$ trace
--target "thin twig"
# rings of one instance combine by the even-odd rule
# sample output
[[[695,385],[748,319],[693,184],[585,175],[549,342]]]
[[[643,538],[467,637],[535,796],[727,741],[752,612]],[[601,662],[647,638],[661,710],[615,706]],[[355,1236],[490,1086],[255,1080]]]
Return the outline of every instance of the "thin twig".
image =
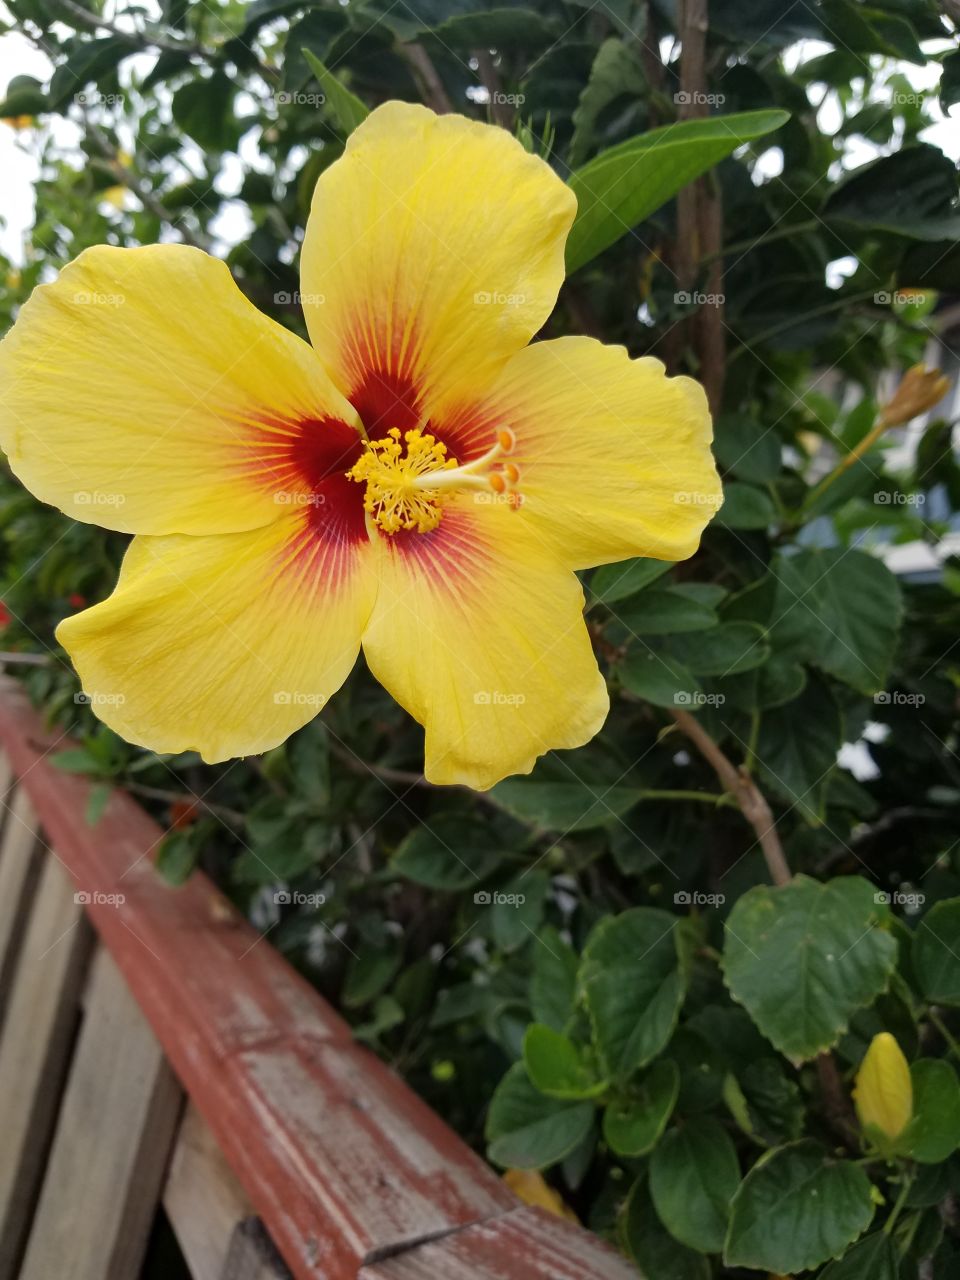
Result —
[[[792,877],[775,825],[771,809],[764,796],[746,770],[738,769],[694,716],[681,709],[672,709],[671,714],[679,727],[712,766],[725,790],[733,796],[745,818],[754,829],[772,880],[777,886],[789,883]]]
[[[428,105],[439,114],[452,113],[454,109],[445,87],[427,51],[419,43],[401,43],[397,46],[401,55],[410,67]]]

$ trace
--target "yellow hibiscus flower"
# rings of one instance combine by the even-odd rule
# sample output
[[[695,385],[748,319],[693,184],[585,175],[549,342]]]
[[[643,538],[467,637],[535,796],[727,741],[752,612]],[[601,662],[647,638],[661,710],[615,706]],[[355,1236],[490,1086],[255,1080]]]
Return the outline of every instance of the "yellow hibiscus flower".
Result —
[[[111,597],[62,621],[58,632],[100,717],[127,740],[163,753],[194,749],[211,762],[268,750],[308,721],[345,680],[362,647],[372,673],[425,728],[425,774],[432,781],[487,788],[509,773],[527,772],[545,750],[578,747],[599,731],[609,707],[606,688],[591,649],[576,570],[640,554],[674,560],[690,556],[720,499],[704,393],[691,379],[665,377],[661,363],[582,337],[528,344],[549,316],[562,282],[564,242],[577,206],[569,187],[502,129],[392,101],[372,112],[318,182],[302,250],[300,295],[312,347],[257,311],[236,287],[225,264],[185,245],[89,249],[30,298],[0,349],[0,441],[23,484],[74,518],[135,534]]]

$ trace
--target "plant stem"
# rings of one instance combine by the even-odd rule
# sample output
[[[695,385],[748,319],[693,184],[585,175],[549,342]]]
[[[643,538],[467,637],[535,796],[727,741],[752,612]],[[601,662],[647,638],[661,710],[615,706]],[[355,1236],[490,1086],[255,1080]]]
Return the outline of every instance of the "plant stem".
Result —
[[[887,429],[887,424],[881,419],[851,451],[842,457],[831,471],[810,491],[804,504],[808,508],[828,487],[865,454]]]
[[[960,1044],[948,1029],[940,1016],[932,1008],[927,1010],[929,1019],[939,1032],[947,1045],[951,1053],[960,1060]]]
[[[914,1179],[914,1173],[911,1171],[904,1174],[903,1181],[900,1192],[892,1210],[883,1228],[883,1234],[890,1235],[897,1219],[905,1203]]]
[[[774,884],[781,886],[790,882],[792,875],[783,850],[769,805],[750,775],[743,769],[738,769],[693,715],[681,709],[672,709],[670,713],[683,733],[689,738],[712,767],[725,789],[735,800],[743,815],[753,828]]]

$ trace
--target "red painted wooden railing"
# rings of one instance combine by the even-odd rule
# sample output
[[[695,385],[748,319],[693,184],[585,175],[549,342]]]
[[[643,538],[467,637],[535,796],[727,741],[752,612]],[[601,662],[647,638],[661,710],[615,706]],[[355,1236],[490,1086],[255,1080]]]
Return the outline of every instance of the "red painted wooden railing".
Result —
[[[634,1270],[592,1234],[519,1202],[490,1168],[456,1136],[430,1108],[372,1054],[352,1041],[348,1025],[238,913],[201,872],[177,890],[162,883],[151,864],[163,831],[127,794],[115,791],[95,827],[84,821],[91,782],[51,766],[48,755],[69,745],[62,735],[48,732],[16,683],[0,680],[0,744],[39,816],[49,846],[89,901],[88,911],[182,1083],[212,1130],[235,1173],[297,1280],[637,1280]]]

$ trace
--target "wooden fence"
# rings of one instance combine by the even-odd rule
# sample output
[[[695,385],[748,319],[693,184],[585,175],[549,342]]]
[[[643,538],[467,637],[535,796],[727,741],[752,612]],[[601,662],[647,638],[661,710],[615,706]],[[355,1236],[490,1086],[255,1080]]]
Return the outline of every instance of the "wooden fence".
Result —
[[[496,1175],[400,1079],[353,1039],[345,1023],[199,872],[179,890],[164,885],[151,866],[162,830],[128,795],[115,791],[96,825],[85,822],[90,782],[57,770],[46,757],[68,743],[47,731],[14,682],[0,676],[0,1135],[0,1280],[135,1280],[160,1203],[195,1280],[549,1280],[637,1280],[635,1271],[589,1232],[519,1202]]]

